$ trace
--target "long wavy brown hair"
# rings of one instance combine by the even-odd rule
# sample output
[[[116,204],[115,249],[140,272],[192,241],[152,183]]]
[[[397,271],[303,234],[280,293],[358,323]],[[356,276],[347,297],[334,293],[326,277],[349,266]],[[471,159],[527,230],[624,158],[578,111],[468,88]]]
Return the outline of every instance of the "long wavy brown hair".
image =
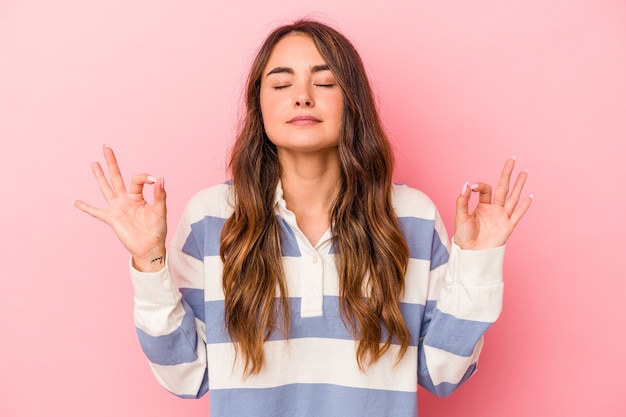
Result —
[[[361,369],[376,361],[395,343],[400,345],[397,361],[406,353],[410,336],[399,306],[409,254],[407,245],[391,202],[393,154],[380,122],[372,92],[359,54],[346,37],[327,25],[312,20],[301,20],[276,28],[266,39],[253,62],[247,83],[245,109],[241,130],[233,147],[230,162],[234,191],[234,212],[227,220],[222,231],[220,253],[223,263],[223,286],[225,294],[225,319],[228,332],[244,362],[245,375],[257,374],[264,365],[264,343],[273,332],[282,332],[284,337],[289,337],[290,315],[287,284],[282,267],[280,228],[275,211],[275,195],[281,168],[275,147],[264,132],[260,103],[260,85],[263,70],[275,45],[286,35],[297,33],[309,36],[335,77],[344,97],[343,126],[338,147],[341,175],[338,193],[329,213],[338,270],[341,317],[347,329],[358,343],[356,359]]]

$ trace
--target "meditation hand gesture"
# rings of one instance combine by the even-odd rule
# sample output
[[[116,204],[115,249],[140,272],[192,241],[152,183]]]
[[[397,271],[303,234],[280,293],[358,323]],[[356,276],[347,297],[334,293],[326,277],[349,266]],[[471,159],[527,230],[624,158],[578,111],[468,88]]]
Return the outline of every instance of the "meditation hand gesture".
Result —
[[[135,175],[132,179],[130,187],[127,191],[113,151],[110,147],[104,146],[103,151],[109,174],[110,181],[106,178],[101,166],[97,161],[92,164],[92,169],[101,191],[108,205],[108,209],[97,208],[79,200],[74,203],[76,207],[109,225],[132,256],[135,267],[143,271],[158,270],[164,266],[165,258],[165,240],[167,228],[166,221],[166,196],[163,179],[155,179],[147,174]],[[144,198],[143,193],[144,184],[154,184],[154,205],[149,205]]]
[[[489,249],[504,245],[518,223],[531,205],[532,195],[528,196],[518,205],[523,187],[527,178],[527,172],[523,171],[519,174],[510,193],[509,188],[511,176],[516,160],[512,158],[506,162],[501,174],[492,200],[492,190],[490,185],[481,182],[468,186],[467,182],[463,187],[461,195],[457,198],[456,205],[455,231],[454,240],[462,249],[473,250]],[[469,202],[472,192],[479,192],[479,201],[473,213],[469,213]]]

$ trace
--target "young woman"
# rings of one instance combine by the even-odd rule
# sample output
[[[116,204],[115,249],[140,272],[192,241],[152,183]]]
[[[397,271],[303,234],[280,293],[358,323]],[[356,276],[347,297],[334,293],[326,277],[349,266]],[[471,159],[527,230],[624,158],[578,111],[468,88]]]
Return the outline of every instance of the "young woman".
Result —
[[[522,172],[509,191],[514,159],[507,160],[494,193],[486,183],[465,184],[456,202],[456,230],[451,244],[433,202],[418,190],[392,184],[393,157],[379,118],[359,54],[344,36],[324,24],[305,20],[277,28],[264,42],[252,66],[247,86],[246,116],[229,161],[233,181],[198,192],[190,201],[169,248],[165,251],[166,223],[164,181],[144,174],[134,176],[127,191],[111,148],[103,148],[110,179],[96,162],[93,171],[109,207],[101,210],[78,200],[77,207],[110,225],[132,256],[131,275],[136,294],[135,319],[140,342],[161,385],[181,397],[198,397],[211,390],[211,416],[416,416],[418,383],[438,395],[448,395],[474,373],[484,333],[500,314],[502,299],[502,266],[505,242],[530,205],[531,196],[519,201],[527,173]],[[142,195],[145,184],[154,184],[154,204],[148,205]],[[468,207],[471,193],[479,194],[477,208],[470,213]]]

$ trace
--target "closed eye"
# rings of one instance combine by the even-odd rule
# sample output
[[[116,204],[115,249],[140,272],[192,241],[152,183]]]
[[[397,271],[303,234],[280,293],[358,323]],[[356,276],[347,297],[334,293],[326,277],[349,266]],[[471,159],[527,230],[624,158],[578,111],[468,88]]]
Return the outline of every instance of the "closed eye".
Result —
[[[336,84],[314,84],[314,86],[321,87],[332,87]]]
[[[272,87],[276,90],[280,90],[288,87],[291,85],[279,85]]]

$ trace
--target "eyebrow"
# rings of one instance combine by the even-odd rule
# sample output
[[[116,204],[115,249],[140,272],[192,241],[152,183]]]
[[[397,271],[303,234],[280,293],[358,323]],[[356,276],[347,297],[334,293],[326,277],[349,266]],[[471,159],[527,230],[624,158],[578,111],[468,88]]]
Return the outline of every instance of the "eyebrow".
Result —
[[[294,70],[292,68],[288,67],[276,67],[267,73],[266,76],[268,76],[274,74],[286,73],[289,74],[294,74]],[[311,72],[314,73],[324,71],[330,71],[330,67],[326,64],[322,64],[324,65],[316,65],[311,68]]]

